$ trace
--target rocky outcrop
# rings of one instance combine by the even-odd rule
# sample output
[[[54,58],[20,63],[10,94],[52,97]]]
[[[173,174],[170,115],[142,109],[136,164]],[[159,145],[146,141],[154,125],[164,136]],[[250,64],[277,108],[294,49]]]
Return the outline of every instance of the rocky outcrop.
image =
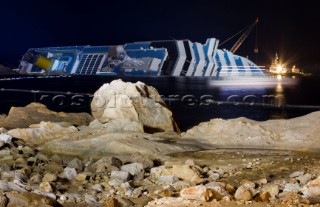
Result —
[[[43,144],[54,139],[55,139],[59,138],[63,136],[67,136],[78,131],[78,129],[70,124],[66,122],[58,123],[46,122],[42,122],[39,124],[30,125],[30,128],[14,129],[8,131],[8,134],[13,137],[21,139],[25,141],[30,145],[38,145]]]
[[[104,85],[95,92],[91,105],[92,113],[95,118],[104,123],[117,119],[128,119],[142,123],[146,132],[164,132],[179,131],[177,125],[172,116],[172,112],[168,108],[165,103],[161,98],[156,89],[141,82],[134,83],[124,82],[121,80],[116,80]]]
[[[57,123],[49,122],[42,122],[39,124],[30,125],[30,128],[24,128],[12,129],[7,132],[10,136],[21,139],[25,141],[31,145],[41,145],[53,140],[66,138],[69,140],[89,139],[91,138],[109,133],[120,132],[129,132],[127,131],[136,132],[143,132],[143,127],[141,123],[128,120],[129,119],[123,119],[119,120],[113,120],[107,123],[103,124],[96,120],[92,121],[88,126],[82,126],[78,128],[74,127],[71,123],[65,122],[55,122]]]
[[[186,145],[187,146],[171,144],[170,142],[166,143],[169,135],[163,136],[161,132],[154,135],[143,133],[143,127],[141,123],[127,119],[119,119],[117,120],[112,120],[104,124],[96,120],[90,123],[89,126],[82,126],[77,128],[66,122],[57,123],[49,122],[42,122],[39,124],[31,125],[30,128],[14,129],[8,131],[7,134],[15,138],[18,138],[23,140],[31,146],[38,146],[38,149],[44,152],[65,155],[84,157],[93,157],[97,159],[105,155],[119,155],[117,154],[128,155],[137,152],[144,154],[165,154],[193,150],[197,150],[200,148]],[[180,135],[171,133],[174,137],[173,140]]]
[[[172,153],[179,152],[199,150],[199,147],[188,144],[181,144],[167,143],[165,139],[151,135],[139,132],[128,132],[108,133],[96,136],[82,136],[80,132],[68,137],[58,139],[51,141],[39,146],[38,149],[43,152],[73,156],[86,157],[99,158],[106,155],[130,155],[137,152],[146,155],[164,155]]]
[[[184,139],[195,139],[204,144],[216,147],[227,148],[255,148],[278,149],[287,149],[303,151],[306,150],[315,150],[320,149],[319,139],[320,129],[320,112],[313,112],[313,113],[300,117],[287,120],[270,120],[262,122],[255,121],[244,118],[240,118],[228,120],[218,119],[212,119],[211,121],[202,123],[192,128],[182,135]]]
[[[33,124],[38,124],[42,121],[59,122],[68,122],[75,126],[88,125],[93,119],[93,117],[87,113],[73,113],[55,112],[48,109],[45,105],[38,103],[32,103],[24,107],[11,107],[11,108],[7,117],[1,118],[2,122],[0,123],[0,127],[3,127],[7,129],[22,128],[26,128]]]
[[[11,75],[18,74],[16,72],[9,68],[1,64],[0,65],[0,75]]]
[[[39,150],[49,153],[82,157],[93,157],[98,159],[105,155],[115,155],[119,154],[128,155],[137,152],[142,154],[163,155],[176,152],[195,150],[199,150],[199,147],[186,144],[173,144],[180,135],[175,131],[179,131],[170,111],[165,104],[156,90],[140,82],[134,84],[122,82],[120,79],[107,84],[103,85],[95,94],[92,104],[92,113],[96,119],[85,113],[76,114],[50,111],[43,104],[33,103],[25,107],[12,107],[8,115],[2,124],[5,129],[12,129],[7,132],[10,136],[23,140],[32,146],[37,146]]]

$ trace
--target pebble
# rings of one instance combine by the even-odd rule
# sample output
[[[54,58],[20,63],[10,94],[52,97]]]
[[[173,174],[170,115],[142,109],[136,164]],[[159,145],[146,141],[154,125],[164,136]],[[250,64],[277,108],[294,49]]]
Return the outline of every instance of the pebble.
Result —
[[[188,159],[185,161],[185,165],[196,166],[197,165],[195,161],[192,159]]]
[[[298,177],[304,175],[304,171],[297,171],[292,173],[288,176],[291,178],[293,178]]]
[[[209,183],[205,185],[206,187],[207,188],[213,190],[223,196],[229,195],[228,194],[228,193],[224,186],[225,185],[220,184],[222,183],[214,182],[210,182],[212,183]]]
[[[212,181],[215,181],[219,179],[220,177],[219,173],[213,172],[214,171],[210,171],[207,173],[209,177]]]
[[[284,192],[290,192],[294,191],[299,192],[300,190],[300,185],[299,184],[287,183],[284,188],[283,191]]]
[[[118,179],[124,181],[125,181],[129,180],[130,174],[128,171],[122,170],[120,171],[112,171],[111,174],[110,178],[113,179]]]
[[[4,127],[0,127],[0,134],[6,133],[7,131]]]
[[[271,198],[275,198],[279,193],[280,192],[279,185],[273,184],[269,183],[271,184],[268,184],[264,186],[263,187],[261,190],[261,192],[268,192],[270,194]]]
[[[8,203],[8,200],[6,196],[0,194],[0,207],[6,207]]]
[[[84,169],[84,165],[81,160],[80,160],[77,158],[76,158],[72,160],[67,164],[67,167],[76,169],[77,172],[82,172]]]
[[[163,175],[165,176],[160,176],[158,177],[158,181],[159,183],[172,184],[179,181],[179,178],[175,176],[171,175]]]
[[[241,185],[250,189],[255,189],[255,183],[247,180],[244,180],[240,182]]]
[[[35,155],[35,150],[28,146],[24,146],[22,149],[23,154],[26,154],[30,156],[30,155],[33,156]]]
[[[36,154],[35,158],[37,161],[48,162],[49,160],[48,156],[40,152]]]
[[[50,159],[52,163],[53,162],[61,165],[63,164],[63,161],[61,157],[57,155],[53,155],[53,157],[52,155]]]
[[[143,192],[143,188],[141,187],[137,187],[139,188],[135,188],[132,193],[131,196],[133,198],[137,198],[141,196]]]
[[[186,181],[198,183],[202,183],[204,180],[200,177],[200,173],[198,170],[198,169],[191,167],[193,166],[185,165],[173,165],[172,170],[172,174],[181,179]]]
[[[254,183],[260,186],[267,184],[268,182],[266,178],[261,178],[263,179],[255,180]]]
[[[253,195],[250,189],[244,186],[240,186],[236,191],[234,196],[236,200],[247,201],[251,200],[253,197]]]
[[[140,179],[140,180],[144,178],[144,168],[142,164],[140,163],[130,163],[132,164],[128,164],[121,166],[121,170],[129,172],[130,174],[134,176],[134,179]]]
[[[312,177],[312,175],[308,173],[303,175],[302,175],[296,178],[299,182],[301,185],[305,185],[306,184],[310,181],[311,181]]]
[[[86,179],[87,181],[88,175],[84,173],[80,173],[78,174],[77,175],[75,179],[80,182],[84,182]]]
[[[229,194],[233,194],[236,190],[236,188],[232,185],[228,183],[227,183],[225,187],[225,188]]]
[[[224,174],[225,172],[226,171],[220,168],[217,169],[212,169],[212,171],[218,173],[220,176],[221,178]]]
[[[7,164],[3,163],[1,163],[0,166],[0,172],[10,171],[11,170],[11,166]]]
[[[42,176],[41,175],[37,173],[38,174],[33,175],[29,180],[29,182],[33,184],[40,183],[42,180]]]
[[[51,198],[55,200],[57,199],[57,197],[54,193],[41,191],[39,190],[34,190],[33,192],[39,195],[43,195]]]
[[[262,202],[269,202],[271,197],[270,193],[268,192],[261,192],[255,197],[255,201]]]
[[[57,175],[52,173],[47,173],[43,176],[42,181],[45,182],[53,182],[57,180]]]
[[[116,179],[112,179],[108,182],[110,186],[118,187],[122,185],[121,184],[125,183],[122,181],[124,180]]]
[[[165,167],[163,164],[162,166],[156,167],[151,168],[150,170],[150,174],[155,177],[157,178],[157,177],[161,175],[162,171],[166,168]]]
[[[0,157],[3,157],[11,154],[11,150],[9,149],[3,149],[1,150],[0,151]]]
[[[64,174],[65,178],[67,178],[69,180],[74,180],[76,178],[77,174],[76,170],[74,169],[76,168],[72,168],[66,167],[64,170]]]
[[[40,191],[44,192],[48,192],[49,193],[53,192],[53,189],[50,183],[48,182],[42,182],[41,184],[40,182],[39,189]]]
[[[183,189],[180,193],[180,196],[185,199],[189,199],[203,201],[209,201],[213,196],[213,195],[212,191],[208,189],[204,186],[203,185],[199,185],[199,186],[192,187]]]
[[[97,197],[92,195],[85,195],[85,202],[88,204],[96,204],[97,202]]]
[[[130,162],[137,163],[138,163],[142,164],[144,168],[151,168],[155,165],[154,164],[153,160],[148,157],[148,156],[143,155],[139,153],[135,153],[129,158]]]
[[[91,189],[94,190],[99,191],[97,192],[102,192],[103,190],[103,188],[101,184],[96,184],[92,186]]]
[[[192,186],[191,185],[189,182],[185,181],[178,181],[174,183],[173,182],[172,187],[177,191],[179,191],[183,189],[183,188],[187,188]]]
[[[12,138],[12,136],[11,136],[2,132],[6,131],[2,128],[0,128],[0,141],[5,142],[3,143],[7,143],[11,142]]]

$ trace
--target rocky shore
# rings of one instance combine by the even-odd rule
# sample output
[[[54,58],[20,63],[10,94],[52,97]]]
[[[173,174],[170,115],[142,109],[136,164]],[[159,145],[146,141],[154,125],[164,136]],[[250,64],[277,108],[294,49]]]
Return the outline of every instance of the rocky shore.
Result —
[[[242,118],[230,120],[215,119],[194,127],[186,132],[181,132],[170,111],[155,89],[140,82],[133,84],[117,80],[101,87],[95,94],[91,105],[92,113],[68,113],[51,111],[41,104],[33,103],[25,107],[12,107],[8,115],[0,115],[0,207],[27,206],[90,206],[94,207],[133,206],[236,206],[320,206],[320,156],[316,153],[320,148],[319,140],[320,128],[320,112],[315,112],[306,116],[288,120],[270,120],[262,123]]]
[[[15,72],[11,69],[5,66],[0,64],[0,75],[13,75],[17,73]]]

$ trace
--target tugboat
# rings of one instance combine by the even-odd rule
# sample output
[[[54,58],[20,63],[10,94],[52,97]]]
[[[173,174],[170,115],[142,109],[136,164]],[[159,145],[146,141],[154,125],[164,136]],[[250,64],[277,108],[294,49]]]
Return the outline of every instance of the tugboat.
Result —
[[[286,75],[288,71],[287,67],[285,66],[287,65],[285,65],[280,62],[279,61],[278,55],[276,52],[275,58],[272,62],[272,63],[269,69],[269,73],[272,75]]]

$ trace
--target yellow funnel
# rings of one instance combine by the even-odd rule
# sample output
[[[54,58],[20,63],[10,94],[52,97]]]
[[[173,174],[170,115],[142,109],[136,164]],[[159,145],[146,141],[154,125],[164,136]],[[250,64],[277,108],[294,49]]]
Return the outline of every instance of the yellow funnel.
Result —
[[[41,55],[40,54],[34,64],[35,65],[43,69],[48,70],[50,68],[51,64],[51,60]]]

